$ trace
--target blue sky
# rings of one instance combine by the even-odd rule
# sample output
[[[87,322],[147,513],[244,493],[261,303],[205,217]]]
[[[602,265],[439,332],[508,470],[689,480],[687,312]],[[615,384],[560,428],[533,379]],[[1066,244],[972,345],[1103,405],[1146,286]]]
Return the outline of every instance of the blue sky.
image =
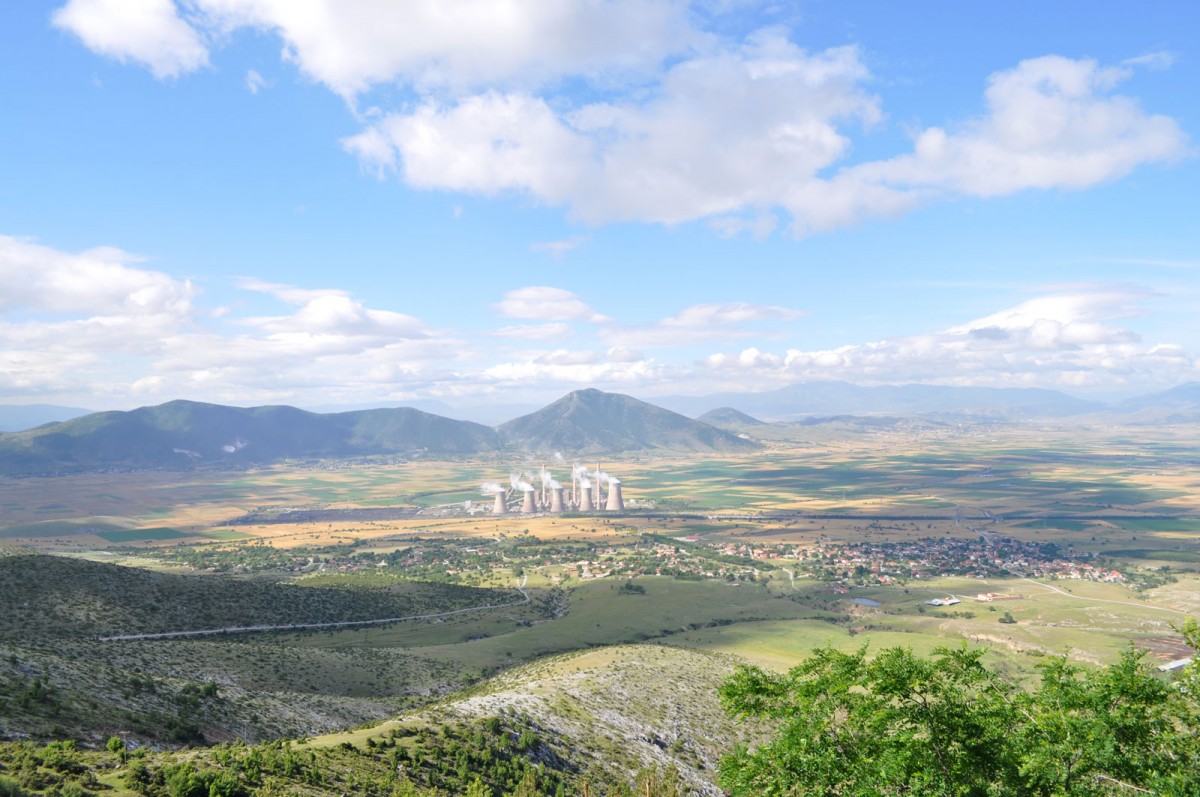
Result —
[[[1182,2],[883,3],[591,0],[553,2],[408,0],[64,0],[5,4],[0,13],[0,402],[127,408],[181,397],[234,404],[361,405],[439,399],[454,405],[543,401],[584,385],[652,397],[769,388],[809,380],[1053,388],[1093,397],[1128,395],[1200,379],[1200,227],[1197,222],[1200,5]]]

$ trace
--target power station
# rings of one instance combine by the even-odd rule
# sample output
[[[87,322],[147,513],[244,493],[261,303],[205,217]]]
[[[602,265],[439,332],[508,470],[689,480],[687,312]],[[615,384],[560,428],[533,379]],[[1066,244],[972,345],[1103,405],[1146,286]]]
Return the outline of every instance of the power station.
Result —
[[[577,463],[572,470],[572,482],[569,494],[563,484],[559,483],[544,466],[536,473],[519,472],[510,475],[510,486],[506,488],[498,482],[484,483],[480,488],[483,493],[494,495],[492,513],[498,515],[518,512],[522,514],[578,512],[621,512],[625,510],[620,479],[603,472],[597,463],[594,470]],[[540,480],[540,492],[533,484]]]

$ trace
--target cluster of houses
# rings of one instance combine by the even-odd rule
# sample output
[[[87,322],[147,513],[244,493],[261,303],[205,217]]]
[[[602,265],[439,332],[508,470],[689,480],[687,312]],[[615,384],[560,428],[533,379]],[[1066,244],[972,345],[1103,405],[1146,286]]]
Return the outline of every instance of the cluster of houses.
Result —
[[[949,575],[983,578],[999,578],[1013,575],[1108,582],[1122,582],[1126,579],[1121,572],[1089,562],[1090,555],[1060,550],[1057,546],[1036,544],[998,535],[990,535],[986,538],[923,538],[911,541],[838,543],[825,540],[813,546],[779,545],[757,545],[740,542],[719,542],[708,545],[717,555],[755,560],[795,560],[798,570],[811,577],[831,583],[850,583],[866,585],[884,585]]]

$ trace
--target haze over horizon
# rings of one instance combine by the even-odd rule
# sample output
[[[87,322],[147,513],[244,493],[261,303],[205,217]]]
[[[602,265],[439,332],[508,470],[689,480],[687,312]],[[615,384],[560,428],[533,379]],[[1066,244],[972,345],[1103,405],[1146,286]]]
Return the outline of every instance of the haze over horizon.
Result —
[[[0,12],[0,76],[9,124],[0,126],[0,401],[124,409],[180,398],[229,404],[378,405],[427,400],[540,404],[586,386],[643,397],[770,389],[802,381],[1049,388],[1084,397],[1124,397],[1200,380],[1200,230],[1195,223],[1199,6],[1177,2],[942,5],[757,4],[725,0],[574,0],[562,3],[296,3],[256,0],[12,3]]]

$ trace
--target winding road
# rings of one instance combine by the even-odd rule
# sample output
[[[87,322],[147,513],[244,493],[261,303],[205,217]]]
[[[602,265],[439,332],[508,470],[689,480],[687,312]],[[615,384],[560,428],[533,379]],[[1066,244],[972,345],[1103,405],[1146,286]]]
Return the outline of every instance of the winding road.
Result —
[[[525,589],[528,577],[524,575],[516,589],[523,596],[521,601],[469,607],[456,610],[399,617],[360,620],[297,624],[236,626],[208,629],[119,635],[98,637],[97,641],[105,642],[180,638],[223,634],[274,631],[306,630],[386,624],[414,620],[435,619],[454,616],[476,611],[507,608],[530,603],[531,598]]]

